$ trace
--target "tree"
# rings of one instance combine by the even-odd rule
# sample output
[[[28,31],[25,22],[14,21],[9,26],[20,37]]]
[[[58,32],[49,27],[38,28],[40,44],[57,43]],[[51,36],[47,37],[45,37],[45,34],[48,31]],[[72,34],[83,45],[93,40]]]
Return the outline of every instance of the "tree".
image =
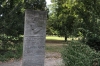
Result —
[[[58,31],[53,28],[55,20],[56,22],[57,20],[57,18],[55,9],[57,5],[58,4],[53,3],[49,5],[46,7],[50,10],[48,14],[47,27],[47,32],[46,30],[47,35],[57,35],[58,32],[56,32]]]
[[[0,0],[0,40],[2,45],[0,46],[4,49],[6,49],[10,47],[10,44],[11,46],[13,42],[13,44],[17,44],[17,42],[22,41],[22,39],[21,35],[23,35],[24,31],[24,27],[23,29],[24,25],[24,14],[25,8],[29,9],[40,10],[45,10],[46,6],[46,4],[45,0]],[[8,47],[6,46],[9,45]]]
[[[7,49],[11,44],[8,44],[9,42],[14,43],[18,42],[19,40],[20,42],[20,35],[23,35],[23,28],[24,18],[24,14],[23,1],[21,0],[5,0],[7,1],[2,0],[1,2],[0,0],[0,6],[1,4],[0,9],[1,7],[0,13],[1,17],[0,18],[1,22],[0,23],[0,40],[3,42],[1,44],[3,45],[1,45],[3,49]]]
[[[78,4],[77,3],[76,7],[77,5],[81,7],[77,7],[76,10],[76,15],[77,13],[79,17],[82,21],[81,22],[83,23],[80,24],[82,29],[81,30],[81,34],[82,32],[85,41],[89,46],[96,49],[96,50],[100,50],[100,44],[99,46],[100,42],[100,28],[99,30],[100,26],[100,20],[99,22],[100,18],[100,12],[99,14],[100,8],[99,10],[100,4],[100,0],[91,0],[93,1],[90,0],[86,1],[88,0],[81,1],[77,0]]]
[[[67,35],[71,35],[75,34],[74,35],[76,34],[76,36],[81,34],[85,40],[85,38],[86,38],[88,34],[92,32],[92,34],[96,34],[99,35],[100,28],[99,30],[100,23],[99,21],[100,17],[99,19],[100,14],[99,11],[100,11],[99,6],[100,8],[100,1],[98,0],[92,0],[92,1],[90,0],[86,1],[88,0],[81,1],[83,0],[52,0],[53,3],[57,5],[54,7],[54,11],[51,13],[55,15],[56,18],[57,16],[57,19],[55,19],[53,24],[53,28],[58,31],[58,35],[63,36],[65,37],[65,42],[66,40],[66,38],[69,36]]]
[[[74,21],[76,17],[75,16],[73,12],[72,8],[74,4],[74,2],[69,0],[65,1],[67,0],[53,0],[51,1],[55,4],[51,6],[57,5],[54,7],[53,6],[54,10],[52,12],[54,16],[53,18],[56,17],[58,17],[54,20],[53,27],[56,31],[57,29],[57,34],[60,36],[64,36],[65,37],[65,41],[67,41],[68,35],[72,35],[72,33],[74,30],[73,31],[74,25]],[[73,4],[73,5],[72,6],[72,4]]]

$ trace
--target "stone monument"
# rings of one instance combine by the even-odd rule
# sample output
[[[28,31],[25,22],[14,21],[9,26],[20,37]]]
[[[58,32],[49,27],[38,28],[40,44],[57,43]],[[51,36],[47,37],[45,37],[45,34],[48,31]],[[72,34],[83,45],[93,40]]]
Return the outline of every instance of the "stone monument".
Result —
[[[45,41],[46,31],[46,27],[47,13],[46,11],[38,11],[30,10],[26,10],[25,13],[25,21],[24,34],[24,38],[23,51],[23,55],[22,66],[44,66],[45,52]]]

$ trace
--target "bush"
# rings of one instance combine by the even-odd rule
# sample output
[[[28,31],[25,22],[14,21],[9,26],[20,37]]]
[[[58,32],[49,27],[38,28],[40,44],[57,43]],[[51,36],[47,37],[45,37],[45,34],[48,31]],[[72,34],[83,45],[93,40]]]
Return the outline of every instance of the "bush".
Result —
[[[65,66],[99,66],[100,64],[100,55],[99,51],[98,54],[95,50],[91,49],[88,45],[75,41],[70,42],[67,46],[64,47],[62,52],[61,52],[63,60]]]
[[[86,42],[87,46],[88,44],[89,46],[97,51],[100,51],[100,37],[98,36],[94,36],[94,35],[90,37],[89,36]]]
[[[14,48],[13,46],[13,49],[11,49],[4,51],[5,50],[0,50],[0,61],[5,62],[3,61],[7,61],[13,59],[20,59],[22,57],[22,53],[23,49],[22,51],[23,47],[23,44],[19,43],[20,44],[16,44]]]

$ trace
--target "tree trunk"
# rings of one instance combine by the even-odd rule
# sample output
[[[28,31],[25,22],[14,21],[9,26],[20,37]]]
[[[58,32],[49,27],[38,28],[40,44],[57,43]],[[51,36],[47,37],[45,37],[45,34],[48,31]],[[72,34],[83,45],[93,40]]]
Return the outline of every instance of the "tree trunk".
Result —
[[[67,34],[67,32],[65,35],[65,42],[67,42],[67,37],[68,39]]]
[[[67,37],[65,35],[65,42],[67,42]]]
[[[67,37],[68,39],[67,32],[68,34],[67,30],[67,27],[65,25],[65,42],[67,42]]]

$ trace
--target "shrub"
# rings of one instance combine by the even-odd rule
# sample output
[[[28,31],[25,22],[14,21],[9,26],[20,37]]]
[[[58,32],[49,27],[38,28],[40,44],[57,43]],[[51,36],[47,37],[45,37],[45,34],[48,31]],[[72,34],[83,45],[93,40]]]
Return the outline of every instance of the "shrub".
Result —
[[[100,51],[100,37],[98,36],[94,36],[94,35],[90,37],[89,36],[86,42],[86,44],[90,46],[90,47],[95,49],[96,51]]]
[[[70,42],[66,47],[65,45],[62,52],[61,52],[63,60],[65,66],[99,66],[100,64],[100,55],[99,51],[98,53],[94,50],[89,47],[88,45],[81,43],[77,41],[74,41]]]
[[[1,50],[0,51],[1,51],[0,54],[0,61],[5,62],[3,61],[7,61],[13,59],[20,59],[22,57],[22,53],[23,49],[22,51],[23,47],[22,43],[18,43],[20,44],[16,44],[14,48],[13,46],[13,49],[5,50],[7,51]]]

